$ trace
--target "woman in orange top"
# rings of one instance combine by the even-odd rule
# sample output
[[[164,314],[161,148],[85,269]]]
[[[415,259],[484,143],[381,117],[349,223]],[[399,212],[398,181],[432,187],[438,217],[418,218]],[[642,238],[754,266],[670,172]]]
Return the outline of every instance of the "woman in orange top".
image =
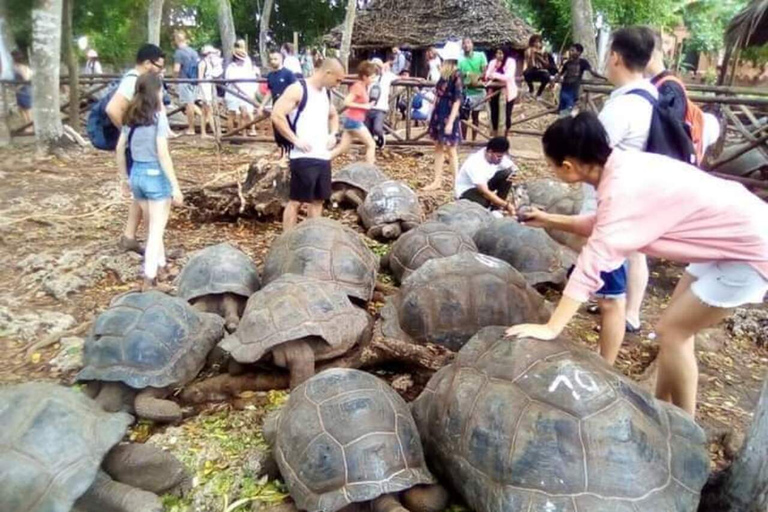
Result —
[[[351,145],[353,137],[363,143],[366,148],[365,162],[371,164],[375,163],[375,142],[365,125],[365,116],[375,102],[369,98],[368,89],[376,73],[376,67],[369,61],[363,61],[358,68],[358,80],[351,86],[344,102],[346,108],[343,123],[344,130],[339,146],[332,152],[331,157],[333,159],[347,151]]]

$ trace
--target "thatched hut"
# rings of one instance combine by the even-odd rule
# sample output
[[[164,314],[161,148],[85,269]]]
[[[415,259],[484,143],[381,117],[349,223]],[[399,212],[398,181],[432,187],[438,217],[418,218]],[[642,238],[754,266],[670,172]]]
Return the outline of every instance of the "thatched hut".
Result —
[[[422,69],[424,51],[431,46],[440,45],[449,39],[471,37],[477,49],[487,50],[506,45],[520,52],[526,48],[529,37],[535,33],[527,23],[513,13],[498,0],[372,0],[368,6],[358,12],[355,22],[352,38],[352,49],[360,57],[367,58],[373,54],[384,55],[394,46],[407,47],[413,52],[415,68]],[[340,47],[342,27],[338,26],[324,37],[325,43],[333,47]]]
[[[720,84],[724,83],[730,68],[732,82],[740,51],[745,48],[764,45],[768,43],[768,0],[751,0],[753,1],[733,18],[726,31],[725,38],[726,48],[720,78]],[[732,58],[736,60],[731,65]]]

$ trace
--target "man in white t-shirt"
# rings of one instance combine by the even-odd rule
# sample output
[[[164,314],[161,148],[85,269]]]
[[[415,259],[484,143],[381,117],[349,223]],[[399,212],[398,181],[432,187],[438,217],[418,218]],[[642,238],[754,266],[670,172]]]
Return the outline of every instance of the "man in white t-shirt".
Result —
[[[378,96],[373,107],[366,113],[366,126],[373,136],[379,148],[384,147],[385,142],[384,123],[389,111],[390,95],[392,83],[399,77],[391,72],[389,64],[385,64],[380,58],[375,58],[370,61],[377,67],[378,75],[371,84],[368,91],[372,101],[375,99],[370,95],[378,90]]]
[[[507,211],[511,215],[515,214],[514,204],[506,200],[512,185],[511,180],[517,171],[517,167],[508,156],[509,142],[505,137],[497,137],[490,140],[484,148],[470,155],[460,168],[455,180],[455,198],[460,199],[466,199],[477,203],[484,207]]]

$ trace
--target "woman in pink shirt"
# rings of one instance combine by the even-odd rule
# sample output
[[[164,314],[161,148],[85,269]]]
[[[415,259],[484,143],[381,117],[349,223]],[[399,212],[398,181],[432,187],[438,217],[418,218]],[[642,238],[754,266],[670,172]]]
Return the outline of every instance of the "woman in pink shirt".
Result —
[[[340,143],[331,155],[331,160],[349,150],[353,137],[365,144],[366,150],[365,162],[371,164],[375,164],[375,141],[365,125],[366,115],[374,103],[369,97],[368,88],[376,74],[376,68],[374,64],[368,61],[363,61],[358,68],[358,74],[359,80],[352,84],[344,103],[346,108],[343,123],[344,129]]]
[[[749,303],[762,303],[768,288],[768,205],[737,183],[716,178],[679,161],[648,153],[611,150],[606,132],[594,114],[583,113],[576,117],[561,119],[549,127],[543,138],[544,150],[550,166],[561,180],[568,183],[589,183],[597,188],[598,209],[594,215],[569,216],[549,214],[534,209],[523,214],[526,225],[558,229],[589,237],[582,251],[559,304],[546,325],[525,324],[511,327],[506,334],[550,340],[558,336],[590,294],[602,286],[600,272],[616,269],[632,251],[689,264],[656,328],[660,346],[656,397],[671,402],[693,415],[695,411],[698,372],[694,349],[694,334],[725,319],[733,308]]]
[[[516,62],[514,58],[508,55],[503,48],[498,48],[495,53],[495,57],[487,66],[484,79],[486,83],[486,86],[495,81],[505,83],[504,91],[506,94],[505,113],[506,125],[504,136],[508,136],[508,133],[511,127],[513,107],[518,94],[518,90],[516,82]],[[500,136],[499,129],[499,113],[503,95],[499,93],[499,96],[490,101],[491,117],[491,123],[494,133]]]

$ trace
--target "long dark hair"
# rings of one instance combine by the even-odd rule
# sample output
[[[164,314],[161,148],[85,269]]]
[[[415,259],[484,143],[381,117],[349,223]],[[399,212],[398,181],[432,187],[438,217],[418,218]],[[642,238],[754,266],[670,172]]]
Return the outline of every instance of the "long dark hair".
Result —
[[[162,88],[162,81],[157,73],[147,72],[138,77],[135,88],[135,93],[124,116],[123,124],[130,127],[137,126],[150,126],[155,123],[156,115],[162,108],[162,104],[160,96],[160,92]]]

